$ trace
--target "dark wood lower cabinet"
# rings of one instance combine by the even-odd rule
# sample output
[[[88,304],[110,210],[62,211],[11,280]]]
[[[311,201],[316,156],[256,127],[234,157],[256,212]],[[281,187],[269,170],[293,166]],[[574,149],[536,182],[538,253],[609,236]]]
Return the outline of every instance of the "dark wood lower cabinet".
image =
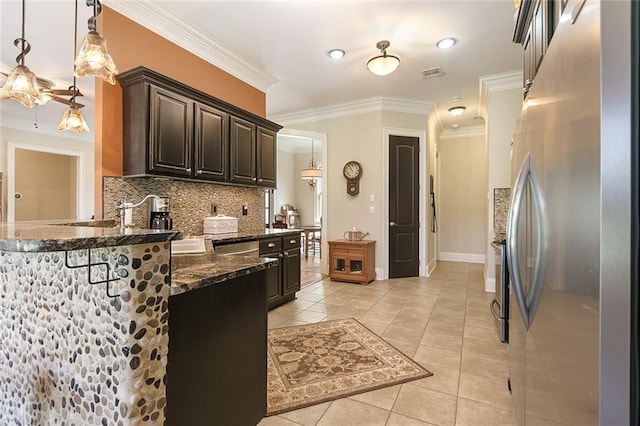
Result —
[[[169,349],[167,367],[167,426],[227,425],[255,425],[266,415],[266,344],[267,322],[267,276],[278,269],[273,267],[256,273],[175,296],[169,297]]]
[[[278,258],[279,262],[278,267],[275,272],[269,272],[268,276],[267,293],[268,309],[272,309],[285,303],[295,299],[295,293],[300,290],[301,275],[300,268],[301,256],[300,251],[301,247],[300,242],[301,236],[297,234],[266,239],[260,241],[260,257]]]

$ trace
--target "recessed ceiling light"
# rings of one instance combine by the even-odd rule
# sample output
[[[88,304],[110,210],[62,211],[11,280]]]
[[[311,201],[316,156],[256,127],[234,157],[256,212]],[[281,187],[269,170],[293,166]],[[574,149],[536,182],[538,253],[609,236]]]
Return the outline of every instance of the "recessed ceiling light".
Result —
[[[455,107],[449,108],[448,112],[449,111],[453,116],[459,116],[463,114],[466,108],[463,106],[457,106]]]
[[[456,44],[456,39],[449,37],[450,38],[446,38],[439,40],[436,44],[436,46],[441,49],[446,49],[451,47]]]
[[[327,54],[332,58],[335,59],[340,59],[345,55],[345,51],[341,49],[330,49]]]

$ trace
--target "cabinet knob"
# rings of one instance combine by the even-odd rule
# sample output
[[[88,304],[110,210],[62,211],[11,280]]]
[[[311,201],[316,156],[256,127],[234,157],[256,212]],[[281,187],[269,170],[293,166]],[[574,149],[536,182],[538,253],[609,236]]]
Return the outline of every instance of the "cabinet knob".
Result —
[[[258,182],[261,182],[259,183],[263,182],[263,180],[261,177],[259,180],[258,178]]]
[[[191,173],[192,169],[190,168],[188,168],[186,169],[187,173]]]
[[[196,173],[198,175],[200,175],[204,172],[201,170],[197,170]]]
[[[297,240],[295,239],[291,239],[289,243],[292,244],[298,243],[297,242]]]
[[[257,178],[255,177],[253,177],[252,180],[254,182],[256,182]]]
[[[289,254],[288,250],[287,252],[286,250],[284,253],[284,256],[288,256]]]
[[[390,221],[390,226],[393,227],[397,226],[397,224],[396,223],[392,221],[391,223]]]
[[[271,248],[275,247],[275,243],[268,243],[268,247]]]

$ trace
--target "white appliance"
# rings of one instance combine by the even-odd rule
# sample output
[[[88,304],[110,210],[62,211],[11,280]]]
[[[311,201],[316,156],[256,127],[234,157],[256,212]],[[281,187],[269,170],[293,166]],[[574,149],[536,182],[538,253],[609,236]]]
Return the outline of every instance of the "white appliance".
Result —
[[[632,217],[638,218],[638,210],[630,201],[639,195],[631,189],[631,146],[638,143],[631,135],[631,123],[638,120],[638,111],[632,116],[631,99],[638,99],[638,85],[631,96],[631,79],[637,79],[638,69],[631,73],[630,56],[638,58],[638,32],[632,48],[631,28],[640,26],[638,2],[621,1],[571,0],[566,3],[565,12],[542,60],[516,128],[512,154],[512,197],[507,228],[507,255],[511,278],[509,337],[509,385],[513,395],[518,424],[597,425],[617,425],[638,424],[638,381],[630,374],[638,369],[638,351],[628,342],[637,340],[638,323],[631,320],[637,313],[638,296],[630,291],[638,283],[629,270],[638,266],[631,256]]]

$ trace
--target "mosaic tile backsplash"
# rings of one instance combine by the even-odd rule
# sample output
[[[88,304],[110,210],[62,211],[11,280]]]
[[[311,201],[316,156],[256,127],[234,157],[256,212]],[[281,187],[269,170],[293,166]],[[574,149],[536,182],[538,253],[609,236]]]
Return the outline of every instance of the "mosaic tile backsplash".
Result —
[[[511,192],[511,188],[494,188],[494,229],[497,237],[498,235],[506,236],[507,220],[508,212],[510,204]]]
[[[264,215],[264,189],[165,179],[144,177],[135,178],[103,177],[103,219],[116,219],[115,208],[126,195],[128,202],[137,203],[147,195],[151,194],[171,198],[171,216],[173,220],[173,229],[182,231],[184,235],[203,235],[203,219],[212,215],[211,206],[214,202],[217,206],[217,214],[236,217],[238,221],[238,231],[247,231],[265,228]],[[148,228],[147,218],[149,204],[145,203],[133,211],[134,226],[140,228]],[[248,208],[246,217],[242,215],[242,207],[245,202]]]
[[[107,425],[122,426],[145,424],[161,425],[165,421],[166,395],[165,379],[168,350],[169,242],[162,243],[109,247],[68,252],[68,260],[63,252],[18,252],[0,251],[0,408],[0,425]],[[121,278],[108,284],[94,282],[106,279],[106,268],[99,266],[74,268],[87,264],[89,255],[92,263],[110,264],[110,273]]]

